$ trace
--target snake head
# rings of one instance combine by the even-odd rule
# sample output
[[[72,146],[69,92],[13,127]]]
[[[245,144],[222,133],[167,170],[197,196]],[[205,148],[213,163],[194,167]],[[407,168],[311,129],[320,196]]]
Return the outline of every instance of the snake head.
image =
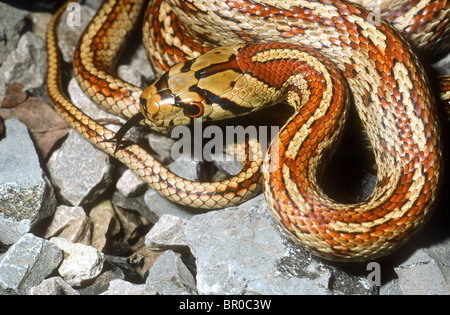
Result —
[[[140,106],[141,111],[147,119],[158,125],[172,126],[177,125],[185,125],[190,123],[191,119],[203,116],[208,105],[204,91],[198,87],[198,81],[193,71],[185,70],[191,62],[188,61],[175,65],[159,79],[145,90],[141,95]]]
[[[235,116],[235,112],[230,109],[230,104],[234,105],[233,109],[237,107],[230,98],[232,97],[231,91],[235,89],[236,81],[242,83],[244,75],[237,65],[235,59],[236,45],[212,50],[194,59],[174,65],[165,74],[142,93],[140,103],[141,111],[146,118],[156,125],[163,126],[188,125],[194,117],[204,120],[222,119],[228,116]]]

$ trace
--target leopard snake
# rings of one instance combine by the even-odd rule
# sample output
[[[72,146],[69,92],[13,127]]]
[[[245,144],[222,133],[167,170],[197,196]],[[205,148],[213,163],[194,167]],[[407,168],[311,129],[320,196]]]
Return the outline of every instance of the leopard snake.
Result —
[[[314,0],[150,0],[145,11],[146,0],[105,0],[80,40],[74,58],[74,72],[79,84],[88,96],[109,111],[125,118],[131,118],[129,125],[145,122],[151,129],[167,133],[174,125],[189,124],[195,116],[207,121],[242,115],[285,100],[295,108],[295,113],[281,129],[267,156],[263,156],[256,143],[249,141],[242,171],[228,179],[218,182],[196,182],[181,178],[171,172],[140,146],[127,140],[118,148],[112,139],[122,138],[89,117],[74,105],[62,92],[56,29],[67,4],[54,15],[47,32],[48,58],[48,94],[55,108],[73,128],[99,148],[116,158],[133,170],[158,192],[174,202],[193,207],[216,209],[238,204],[260,193],[261,183],[269,206],[276,219],[292,239],[320,257],[341,261],[363,261],[389,254],[407,241],[429,218],[441,183],[443,162],[439,121],[433,93],[423,67],[401,32],[419,49],[429,54],[440,54],[450,42],[450,0],[377,1],[383,18],[357,4],[346,1]],[[318,182],[321,168],[339,140],[352,99],[373,149],[377,166],[377,182],[371,195],[365,201],[354,204],[341,204],[325,195]],[[144,90],[117,78],[113,71],[120,52],[144,9],[143,37],[148,56],[160,78]],[[443,99],[449,100],[449,81],[442,80]],[[258,158],[250,160],[249,153],[254,153]]]

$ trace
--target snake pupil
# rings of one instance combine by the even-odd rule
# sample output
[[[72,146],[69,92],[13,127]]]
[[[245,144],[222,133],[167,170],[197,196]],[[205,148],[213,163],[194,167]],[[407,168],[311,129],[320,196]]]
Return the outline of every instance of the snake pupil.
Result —
[[[200,103],[191,103],[184,108],[184,112],[186,116],[193,118],[195,118],[200,117],[203,113],[203,105]]]

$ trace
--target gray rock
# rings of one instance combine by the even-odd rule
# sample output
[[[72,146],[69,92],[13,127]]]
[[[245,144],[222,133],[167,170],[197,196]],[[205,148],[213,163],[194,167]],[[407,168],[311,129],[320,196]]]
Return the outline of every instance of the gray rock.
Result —
[[[129,282],[121,280],[114,280],[110,282],[109,289],[101,295],[187,295],[198,294],[195,285],[195,279],[179,257],[173,251],[166,251],[157,259],[151,269],[145,283],[141,285],[133,284]]]
[[[110,285],[110,282],[117,279],[123,280],[125,277],[124,273],[118,268],[114,268],[113,270],[108,270],[99,275],[92,284],[86,287],[79,289],[79,293],[82,295],[98,295],[108,290]]]
[[[92,226],[92,232],[91,243],[90,245],[100,251],[103,251],[111,241],[110,240],[115,238],[121,231],[121,225],[116,212],[113,207],[109,200],[104,200],[94,206],[91,210],[89,214],[90,221]]]
[[[47,279],[42,282],[38,285],[32,288],[28,291],[28,295],[80,295],[80,293],[75,290],[60,277],[53,277],[48,279]]]
[[[119,179],[116,184],[116,188],[126,197],[130,197],[135,196],[143,192],[147,188],[147,184],[135,173],[129,169],[123,173]]]
[[[197,288],[199,294],[366,294],[371,293],[371,289],[365,278],[350,275],[339,269],[331,266],[307,253],[301,248],[290,241],[269,213],[265,198],[261,195],[239,206],[196,216],[188,222],[185,231],[187,242],[196,260],[197,270]]]
[[[83,208],[78,206],[72,207],[62,205],[57,207],[54,215],[50,223],[45,230],[43,237],[47,239],[54,237],[62,237],[74,243],[81,243],[89,246],[91,239],[91,223]]]
[[[117,268],[121,270],[126,278],[131,279],[138,279],[139,275],[138,274],[134,268],[130,263],[130,261],[128,257],[119,256],[105,255],[106,260],[108,264],[114,268]]]
[[[239,173],[242,169],[243,165],[241,161],[239,161],[232,156],[225,152],[223,153],[225,157],[223,160],[214,160],[213,162],[218,168],[220,170],[229,175],[235,175]]]
[[[105,259],[104,254],[95,249],[95,248],[78,243],[72,243],[62,238],[55,237],[49,240],[62,250],[64,254],[64,259],[61,265],[59,266],[58,271],[62,278],[71,286],[80,286],[85,281],[91,280],[97,277],[101,273]]]
[[[123,209],[135,211],[152,223],[156,223],[159,218],[153,211],[152,212],[146,204],[144,194],[136,197],[127,197],[123,195],[120,191],[114,191],[112,198],[112,202],[114,206]]]
[[[25,25],[25,12],[17,9],[7,4],[0,2],[0,10],[1,14],[0,25],[0,67],[7,58],[16,48]],[[3,100],[6,88],[6,84],[4,74],[0,72],[0,105]]]
[[[420,249],[399,266],[394,269],[398,276],[399,287],[404,294],[411,295],[450,295],[450,267],[447,260],[445,266],[439,263],[434,259],[424,250]]]
[[[448,55],[437,62],[433,64],[432,63],[432,68],[435,70],[438,75],[446,75],[450,74],[450,54],[448,54]]]
[[[153,155],[157,160],[165,165],[173,161],[171,153],[171,149],[175,141],[175,140],[167,136],[151,132],[146,137],[148,142],[153,151]]]
[[[68,10],[62,15],[61,22],[57,29],[58,45],[62,55],[64,61],[71,64],[73,62],[73,58],[76,46],[82,33],[94,15],[95,14],[95,10],[85,5],[79,5],[74,8],[79,8],[79,16],[79,20],[75,21],[71,20],[68,16],[72,17],[75,16],[73,10]]]
[[[0,75],[4,76],[4,80],[7,85],[16,82],[23,83],[25,91],[40,88],[44,86],[47,66],[47,58],[45,41],[37,35],[27,31],[19,40],[17,48],[9,55],[0,68]]]
[[[46,38],[46,34],[47,26],[53,16],[50,12],[39,12],[28,11],[27,14],[27,19],[28,21],[31,25],[31,31],[35,34],[42,38],[44,41]]]
[[[26,126],[14,119],[5,121],[6,136],[0,140],[0,188],[0,243],[7,245],[11,245],[39,222],[53,214],[56,207],[56,199],[52,187],[43,172],[40,166],[39,159],[35,150],[34,145],[28,133]]]
[[[117,70],[117,73],[118,77],[125,81],[137,86],[141,86],[143,85],[141,76],[139,70],[131,66],[127,65],[120,65]]]
[[[199,167],[199,162],[195,161],[187,160],[189,161],[181,160],[171,162],[167,167],[168,169],[180,177],[186,179],[194,181],[198,181],[199,175],[198,169]]]
[[[379,294],[382,295],[404,295],[399,285],[399,282],[397,278],[386,283],[381,285]]]
[[[434,244],[427,248],[424,248],[424,251],[439,264],[441,265],[450,266],[450,238],[447,238],[447,239],[441,242]]]
[[[74,130],[71,130],[68,137],[60,148],[53,153],[47,164],[51,180],[57,191],[65,202],[71,205],[78,206],[88,205],[96,201],[98,196],[104,193],[112,183],[112,168],[110,162],[109,156],[92,145]]]
[[[194,213],[190,212],[188,207],[184,207],[173,202],[172,202],[151,188],[146,191],[144,198],[146,204],[150,212],[154,214],[158,218],[165,214],[169,214],[175,216],[186,219],[189,219],[193,217]]]
[[[86,1],[86,5],[87,5],[92,8],[96,10],[97,10],[100,5],[101,5],[102,1],[103,0],[88,0]]]
[[[30,288],[39,284],[58,267],[62,260],[63,256],[61,250],[55,245],[43,239],[37,237],[31,234],[26,234],[15,243],[0,259],[0,294],[26,294]]]
[[[154,250],[160,250],[171,249],[175,250],[188,246],[185,239],[184,230],[188,220],[175,216],[164,214],[158,221],[147,234],[145,237],[145,243],[148,248]]]
[[[195,279],[182,261],[174,252],[169,250],[165,252],[157,259],[152,267],[149,271],[149,274],[146,280],[146,284],[155,290],[159,295],[188,295],[197,294]]]
[[[141,285],[131,283],[127,281],[118,279],[110,281],[109,289],[100,295],[155,295],[158,293],[154,289],[149,286],[145,284],[139,284]]]
[[[2,103],[5,95],[6,89],[6,85],[4,81],[4,79],[1,74],[0,77],[0,106]]]
[[[22,31],[25,25],[25,12],[2,2],[0,2],[0,10],[1,14],[0,25],[0,65],[5,61],[8,56],[16,47],[20,37]]]

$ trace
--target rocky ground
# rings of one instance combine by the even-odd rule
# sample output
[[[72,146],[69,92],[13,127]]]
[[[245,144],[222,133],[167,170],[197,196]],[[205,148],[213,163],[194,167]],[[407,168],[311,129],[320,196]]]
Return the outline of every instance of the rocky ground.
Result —
[[[13,2],[13,6],[0,1],[0,116],[3,120],[0,129],[0,294],[310,294],[450,294],[450,236],[448,232],[448,188],[444,187],[444,194],[431,221],[404,249],[379,261],[381,280],[374,285],[370,267],[366,264],[342,264],[330,263],[313,257],[289,240],[270,216],[263,195],[241,205],[222,210],[205,213],[172,204],[150,188],[118,162],[92,146],[69,127],[51,107],[46,94],[45,76],[47,63],[44,37],[46,26],[51,16],[53,1]],[[148,134],[139,129],[133,131],[132,139],[145,144],[177,174],[194,180],[204,175],[200,164],[172,161],[170,151],[172,140],[153,133]],[[138,85],[144,86],[154,78],[142,47],[138,44],[132,44],[118,69],[119,76]],[[82,27],[61,26],[59,31],[60,45],[65,61],[69,63],[78,37],[100,1],[89,1],[82,8]],[[83,95],[66,64],[67,92],[75,103],[94,118],[110,123],[111,128],[118,128],[120,120],[100,110]],[[215,163],[213,176],[218,179],[238,171],[238,165]],[[444,60],[436,66],[437,71],[450,72],[449,61]],[[374,174],[367,171],[364,182],[373,183]]]

